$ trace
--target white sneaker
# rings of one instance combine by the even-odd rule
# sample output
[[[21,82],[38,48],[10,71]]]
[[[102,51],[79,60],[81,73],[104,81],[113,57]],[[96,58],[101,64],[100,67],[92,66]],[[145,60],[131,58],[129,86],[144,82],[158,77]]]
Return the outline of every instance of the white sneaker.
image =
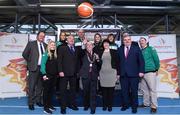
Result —
[[[53,112],[54,111],[57,109],[53,107],[50,107],[49,110]]]
[[[48,109],[44,109],[44,113],[47,114],[53,114],[51,113],[53,112]]]

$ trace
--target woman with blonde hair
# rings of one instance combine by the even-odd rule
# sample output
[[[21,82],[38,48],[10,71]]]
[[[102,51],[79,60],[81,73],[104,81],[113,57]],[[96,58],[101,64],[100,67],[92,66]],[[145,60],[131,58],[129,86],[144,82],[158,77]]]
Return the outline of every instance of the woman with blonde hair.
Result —
[[[41,66],[41,70],[43,77],[43,88],[44,86],[43,95],[44,109],[44,113],[51,114],[53,113],[51,112],[56,110],[55,109],[52,104],[51,100],[53,95],[55,84],[56,78],[58,74],[57,64],[57,60],[56,43],[54,41],[50,41],[48,44],[47,51],[43,54],[42,59]]]

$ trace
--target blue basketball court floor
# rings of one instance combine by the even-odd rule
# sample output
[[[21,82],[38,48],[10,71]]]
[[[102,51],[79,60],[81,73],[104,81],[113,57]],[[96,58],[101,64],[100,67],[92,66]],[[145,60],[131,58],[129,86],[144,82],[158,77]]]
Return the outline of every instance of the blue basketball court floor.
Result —
[[[31,111],[28,109],[27,102],[27,97],[23,97],[21,98],[14,98],[0,99],[0,114],[37,114],[44,114],[43,112],[43,108],[41,107],[35,106],[35,110]],[[158,109],[157,114],[176,114],[180,115],[180,99],[175,99],[159,98],[158,101],[159,106]],[[114,106],[112,112],[104,111],[102,111],[102,107],[100,107],[100,97],[97,98],[99,98],[97,102],[98,103],[97,106],[98,106],[96,110],[96,114],[131,114],[131,109],[127,109],[129,110],[122,112],[121,110],[120,112],[120,107],[118,107],[119,100],[117,98],[118,98],[117,95],[114,103],[115,103],[115,108]],[[75,111],[68,109],[67,110],[67,114],[88,114],[91,112],[89,111],[84,111],[82,105],[82,101],[81,96],[79,100],[78,98],[79,111]],[[136,114],[150,114],[150,108],[138,108],[138,113]],[[60,114],[60,110],[59,105],[57,101],[55,101],[54,104],[57,110],[54,112],[52,113],[55,114]],[[142,103],[142,97],[139,98],[139,103]]]

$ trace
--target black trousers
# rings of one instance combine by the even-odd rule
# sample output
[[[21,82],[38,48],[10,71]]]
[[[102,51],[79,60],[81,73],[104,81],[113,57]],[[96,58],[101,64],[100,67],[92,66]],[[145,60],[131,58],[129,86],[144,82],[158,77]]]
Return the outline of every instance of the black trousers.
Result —
[[[56,82],[56,92],[59,93],[60,91],[60,87],[59,82],[60,84],[60,79],[61,78],[57,77]]]
[[[43,91],[43,95],[44,109],[45,109],[49,108],[53,106],[52,103],[52,99],[55,87],[56,79],[55,80],[56,76],[50,76],[52,77],[48,76],[46,76],[50,79],[48,80],[43,81],[43,89],[44,87]]]
[[[98,94],[100,94],[100,96],[102,92],[102,88],[100,84],[100,80],[97,81],[98,85],[98,89],[97,90]]]
[[[121,84],[122,98],[122,106],[127,106],[131,105],[132,108],[137,108],[138,106],[138,89],[139,79],[138,75],[137,77],[121,76],[120,79]]]
[[[76,92],[77,94],[80,90],[80,80],[79,76],[77,76],[76,81]]]
[[[96,108],[96,96],[97,84],[97,80],[92,80],[89,78],[86,79],[82,78],[83,92],[83,103],[84,107],[90,107],[91,110],[95,110]]]
[[[35,103],[41,103],[42,101],[42,92],[43,88],[42,83],[42,76],[40,72],[40,66],[38,66],[36,71],[29,71],[29,74],[27,79],[28,91],[28,103],[29,105],[33,105]]]
[[[60,77],[60,95],[61,99],[60,103],[61,105],[61,109],[66,109],[67,106],[75,105],[76,107],[76,100],[75,102],[76,94],[76,77],[74,76],[63,76],[65,77]],[[69,93],[67,87],[67,86],[69,82]]]
[[[115,87],[102,87],[102,97],[103,103],[103,107],[106,107],[111,108],[113,105],[114,95],[114,91]]]

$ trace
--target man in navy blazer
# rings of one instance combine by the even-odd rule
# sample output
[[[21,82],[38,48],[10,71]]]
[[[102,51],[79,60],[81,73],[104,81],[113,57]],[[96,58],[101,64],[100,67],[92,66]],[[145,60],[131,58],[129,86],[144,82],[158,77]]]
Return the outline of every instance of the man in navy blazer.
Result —
[[[132,113],[137,113],[138,101],[138,89],[139,77],[143,77],[144,75],[144,59],[142,55],[142,53],[139,47],[139,46],[136,45],[132,43],[131,37],[128,35],[123,38],[123,44],[118,50],[120,51],[118,51],[120,59],[120,79],[122,95],[122,106],[121,111],[124,111],[129,108],[130,103],[132,108]]]

